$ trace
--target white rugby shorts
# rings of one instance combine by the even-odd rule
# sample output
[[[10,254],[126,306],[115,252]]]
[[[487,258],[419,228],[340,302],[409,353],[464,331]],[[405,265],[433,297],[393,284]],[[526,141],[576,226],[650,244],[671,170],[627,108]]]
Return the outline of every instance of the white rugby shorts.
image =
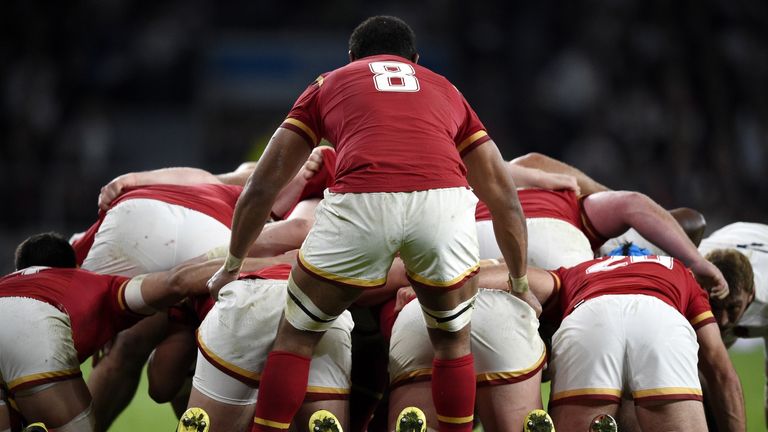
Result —
[[[528,238],[528,265],[534,266],[545,269],[556,269],[562,267],[569,267],[594,258],[594,254],[587,238],[578,228],[563,220],[552,218],[526,218]],[[476,222],[481,259],[496,259],[502,256],[493,231],[492,221],[486,220]]]
[[[538,320],[533,310],[525,302],[506,292],[480,288],[475,304],[471,325],[471,346],[478,385],[498,385],[524,381],[537,373],[545,363],[546,352],[544,344],[538,333]],[[389,366],[390,380],[393,387],[415,381],[430,379],[434,354],[420,306],[417,300],[412,300],[399,314],[394,325],[390,342]]]
[[[333,283],[363,288],[384,286],[390,265],[398,252],[406,266],[408,277],[414,285],[452,289],[458,287],[477,272],[479,259],[474,214],[477,198],[468,188],[447,188],[413,192],[391,193],[351,193],[337,194],[327,191],[316,212],[316,222],[302,245],[298,263],[308,272]]]
[[[581,400],[596,399],[619,403],[623,392],[631,394],[637,404],[653,400],[701,400],[702,393],[698,375],[698,345],[695,332],[684,316],[660,299],[645,295],[605,295],[585,301],[566,317],[552,339],[552,357],[549,364],[552,375],[552,394],[550,404],[567,404]]]
[[[81,376],[80,366],[72,335],[70,320],[67,314],[47,303],[34,299],[19,297],[1,297],[0,302],[0,315],[3,323],[0,327],[0,375],[11,393],[49,383]]]
[[[93,244],[81,267],[97,273],[121,275],[130,277],[151,272],[166,271],[183,262],[204,254],[212,249],[229,243],[231,230],[214,218],[194,210],[152,199],[137,198],[123,201],[108,211],[95,237]]]
[[[198,390],[212,398],[228,404],[249,404],[255,402],[261,373],[275,338],[287,297],[287,281],[248,279],[231,282],[221,290],[218,300],[199,327],[197,335],[199,349],[198,357],[205,356],[204,367],[196,370],[193,384]],[[309,399],[347,399],[351,386],[351,332],[354,325],[350,313],[346,310],[336,320],[317,345],[311,362],[307,391]],[[237,381],[219,379],[223,372]],[[205,363],[209,363],[215,367],[205,367]],[[203,362],[199,358],[198,367]]]

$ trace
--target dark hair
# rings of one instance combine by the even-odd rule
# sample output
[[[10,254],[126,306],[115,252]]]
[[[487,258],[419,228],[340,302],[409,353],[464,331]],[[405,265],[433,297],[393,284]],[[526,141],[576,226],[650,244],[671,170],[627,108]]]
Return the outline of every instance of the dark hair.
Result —
[[[415,35],[412,29],[402,19],[392,16],[375,16],[367,19],[357,26],[350,36],[349,43],[349,51],[355,59],[380,54],[393,54],[412,60],[416,52]]]
[[[33,266],[41,266],[65,268],[76,268],[76,258],[74,250],[67,240],[59,234],[54,232],[47,232],[33,235],[26,239],[16,248],[15,255],[15,268],[18,270]]]
[[[727,282],[731,293],[735,295],[744,292],[748,295],[753,295],[755,290],[754,283],[754,273],[749,259],[735,249],[715,249],[705,255],[705,259],[713,263],[720,270]]]

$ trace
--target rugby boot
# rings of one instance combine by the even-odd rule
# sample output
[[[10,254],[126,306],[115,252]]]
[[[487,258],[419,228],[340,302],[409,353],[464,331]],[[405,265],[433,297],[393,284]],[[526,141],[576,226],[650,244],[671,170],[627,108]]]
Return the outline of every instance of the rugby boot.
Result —
[[[207,413],[201,408],[192,407],[187,409],[181,417],[176,432],[208,432],[210,428],[210,419]]]
[[[555,432],[555,428],[552,419],[546,411],[540,409],[536,409],[529,412],[526,416],[524,422],[524,432]]]
[[[30,424],[23,429],[22,432],[48,432],[48,430],[43,422],[37,422],[35,423]]]
[[[400,413],[397,418],[396,428],[395,432],[426,432],[427,428],[427,424],[426,417],[422,410],[416,407],[405,407]]]
[[[611,415],[606,414],[602,414],[595,417],[590,424],[589,432],[617,432],[618,430],[617,422],[615,420]]]
[[[341,424],[334,414],[326,410],[318,410],[312,414],[309,420],[309,432],[343,432]]]

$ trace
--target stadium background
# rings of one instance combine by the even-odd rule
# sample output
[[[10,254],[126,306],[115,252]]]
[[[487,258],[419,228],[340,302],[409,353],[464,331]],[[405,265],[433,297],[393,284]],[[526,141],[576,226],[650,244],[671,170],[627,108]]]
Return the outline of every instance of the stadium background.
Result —
[[[535,150],[576,165],[609,187],[643,191],[667,207],[688,206],[702,210],[709,223],[708,232],[734,220],[768,222],[768,182],[763,178],[768,164],[768,3],[762,0],[591,0],[580,2],[541,0],[536,2],[366,1],[342,0],[281,2],[192,0],[160,1],[98,0],[67,2],[16,0],[5,2],[0,21],[0,166],[0,271],[11,271],[13,247],[28,234],[50,229],[68,234],[84,229],[95,220],[98,188],[120,172],[190,164],[220,173],[256,156],[297,96],[316,75],[345,63],[348,33],[365,17],[377,14],[399,15],[414,27],[423,64],[451,79],[473,105],[507,159]],[[749,392],[750,430],[765,430],[762,414],[762,353],[753,350],[739,356],[746,366],[739,368]]]

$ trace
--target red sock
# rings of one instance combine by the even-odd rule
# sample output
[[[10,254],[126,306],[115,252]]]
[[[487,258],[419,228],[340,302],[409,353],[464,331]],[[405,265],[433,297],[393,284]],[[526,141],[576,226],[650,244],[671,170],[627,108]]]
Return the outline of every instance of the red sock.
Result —
[[[438,417],[439,427],[440,432],[472,432],[476,387],[476,381],[473,355],[469,354],[459,358],[447,360],[434,359],[432,377],[432,392],[433,400]]]
[[[272,432],[279,430],[287,430],[294,416],[300,407],[305,397],[311,358],[284,351],[272,351],[268,356],[260,381],[258,397],[256,406],[253,431]]]

